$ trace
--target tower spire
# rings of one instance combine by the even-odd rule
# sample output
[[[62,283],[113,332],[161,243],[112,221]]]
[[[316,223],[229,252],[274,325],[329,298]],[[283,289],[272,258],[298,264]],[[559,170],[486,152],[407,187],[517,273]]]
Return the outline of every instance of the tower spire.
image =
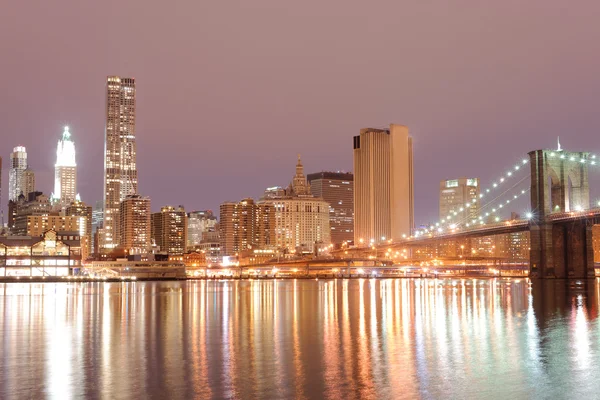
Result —
[[[557,142],[558,146],[557,151],[562,151],[561,145],[560,142],[560,137],[557,137]]]

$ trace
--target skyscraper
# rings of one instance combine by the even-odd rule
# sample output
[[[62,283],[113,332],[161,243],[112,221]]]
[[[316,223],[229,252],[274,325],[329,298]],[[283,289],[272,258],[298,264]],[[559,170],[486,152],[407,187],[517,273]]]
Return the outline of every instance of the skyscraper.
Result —
[[[58,143],[56,155],[54,191],[52,195],[52,200],[59,203],[66,205],[76,200],[76,170],[75,147],[70,134],[68,126],[65,126],[62,136]]]
[[[262,215],[257,216],[258,226],[264,242],[291,253],[315,252],[319,247],[323,248],[329,245],[331,241],[330,230],[329,204],[319,197],[312,195],[311,186],[307,181],[299,155],[296,166],[296,172],[290,184],[280,197],[268,189],[264,197],[259,203],[259,211]]]
[[[354,236],[356,244],[400,239],[404,235],[409,235],[414,227],[413,182],[413,164],[412,139],[406,126],[391,124],[389,129],[375,129],[371,128],[361,129],[360,135],[353,137],[354,159]]]
[[[108,252],[115,248],[118,244],[119,232],[118,233],[120,203],[129,195],[137,194],[138,187],[136,159],[135,122],[136,109],[135,82],[133,78],[123,78],[116,76],[108,76],[107,81],[105,148],[104,201],[103,228],[100,232],[99,237],[101,251]]]
[[[16,146],[10,156],[9,183],[9,199],[16,202],[20,194],[23,193],[24,197],[28,195],[26,184],[25,172],[28,166],[27,161],[27,154],[25,146]]]
[[[440,182],[439,197],[439,218],[442,219],[449,217],[452,222],[457,225],[464,225],[479,217],[479,183],[477,178],[458,178],[460,179],[445,180]]]
[[[208,232],[214,231],[217,224],[217,219],[211,210],[204,210],[200,211],[193,211],[188,214],[188,223],[187,249],[193,249],[199,245],[203,240]]]
[[[307,179],[310,185],[312,193],[314,196],[323,198],[329,205],[329,213],[331,232],[331,239],[332,243],[339,245],[345,242],[350,242],[354,240],[354,205],[353,190],[354,184],[353,173],[327,172],[320,172],[307,175]]]

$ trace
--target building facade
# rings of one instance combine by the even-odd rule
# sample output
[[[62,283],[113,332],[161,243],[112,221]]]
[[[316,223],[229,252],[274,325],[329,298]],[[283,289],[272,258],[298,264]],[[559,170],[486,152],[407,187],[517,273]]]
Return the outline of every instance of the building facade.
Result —
[[[29,192],[33,191],[35,187],[35,182],[33,172],[34,171],[28,170],[28,164],[26,148],[23,146],[16,146],[10,156],[9,179],[9,192],[8,199],[17,202],[20,194],[27,196]]]
[[[151,248],[151,203],[149,198],[138,195],[129,195],[120,203],[120,210],[119,214],[120,220],[119,235],[119,246],[123,248],[128,255],[139,254],[145,254],[149,252]]]
[[[81,255],[80,238],[77,231],[71,232],[58,232],[51,229],[36,237],[29,236],[19,237],[0,237],[0,277],[53,276],[66,276],[71,275],[81,267]]]
[[[58,142],[56,155],[55,172],[54,191],[51,197],[56,202],[66,205],[70,204],[76,200],[76,169],[75,148],[74,143],[71,138],[71,133],[66,125],[62,137]]]
[[[131,78],[123,78],[116,76],[108,76],[107,81],[106,120],[105,136],[104,179],[104,201],[103,226],[98,235],[101,252],[109,252],[118,245],[119,235],[118,229],[120,220],[118,215],[121,202],[129,195],[138,194],[138,182],[136,162],[136,91],[135,80]]]
[[[356,245],[362,242],[378,242],[390,239],[394,240],[401,239],[403,235],[410,235],[414,227],[413,162],[412,139],[406,126],[392,124],[389,129],[375,129],[371,128],[361,129],[360,134],[353,138],[354,156],[354,236]]]
[[[85,260],[89,257],[92,252],[93,247],[92,246],[92,207],[83,202],[78,199],[75,199],[66,207],[65,212],[66,216],[73,217],[78,219],[79,234],[81,242],[82,259]]]
[[[345,243],[351,243],[354,239],[354,190],[353,174],[349,173],[331,172],[320,172],[307,175],[307,179],[310,185],[312,193],[314,196],[323,198],[329,205],[329,214],[331,234],[331,243],[338,245]]]
[[[268,236],[269,245],[289,253],[315,253],[317,248],[328,246],[331,242],[329,208],[329,204],[321,198],[313,195],[311,191],[311,187],[306,178],[300,157],[298,157],[295,174],[291,183],[285,191],[283,196],[271,196],[263,198],[259,204],[263,208],[265,215],[259,215],[258,219],[263,221],[264,226],[269,229],[262,230],[259,234]]]
[[[439,193],[439,216],[440,220],[447,220],[458,226],[462,226],[472,221],[478,219],[480,210],[479,207],[479,199],[480,191],[478,178],[458,178],[460,179],[445,180],[440,182]]]
[[[206,238],[208,233],[215,231],[217,223],[217,218],[211,210],[205,210],[201,211],[193,211],[188,214],[187,225],[188,223],[187,248],[190,249],[194,249]]]
[[[183,206],[176,207],[166,206],[161,208],[160,212],[152,214],[151,227],[152,238],[161,251],[176,255],[186,253],[187,233],[187,215]]]
[[[225,202],[220,205],[220,220],[219,227],[221,250],[223,256],[233,256],[238,255],[241,251],[257,246],[257,228],[256,226],[257,218],[256,214],[257,210],[256,204],[252,198],[247,198],[237,203],[233,202]]]

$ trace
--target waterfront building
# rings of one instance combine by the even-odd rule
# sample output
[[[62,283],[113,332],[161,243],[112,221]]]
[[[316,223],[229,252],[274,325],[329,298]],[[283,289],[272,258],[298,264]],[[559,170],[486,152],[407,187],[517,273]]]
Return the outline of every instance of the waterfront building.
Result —
[[[28,164],[26,148],[23,146],[16,146],[10,156],[9,181],[9,199],[15,202],[18,201],[19,195],[22,194],[26,196],[35,189],[35,176],[32,170],[28,168]]]
[[[312,193],[314,196],[323,198],[329,205],[329,214],[331,234],[331,242],[336,245],[340,245],[344,243],[351,243],[354,239],[354,195],[353,191],[354,185],[353,173],[329,172],[320,172],[307,175],[307,179],[310,185]]]
[[[63,232],[52,230],[47,230],[40,235],[32,236],[10,236],[0,237],[0,276],[5,277],[52,276],[68,276],[81,267],[81,253],[80,238],[77,230],[69,232]]]
[[[52,200],[60,204],[67,205],[76,200],[76,163],[74,142],[72,141],[68,126],[65,126],[62,136],[58,143],[56,154],[54,190],[52,196]]]
[[[69,217],[74,217],[78,219],[79,235],[81,239],[82,259],[85,260],[89,257],[92,251],[92,207],[81,201],[76,194],[76,199],[67,206],[65,210],[65,215]]]
[[[246,198],[239,202],[225,202],[220,205],[220,221],[219,225],[221,249],[223,256],[232,256],[237,255],[240,251],[257,246],[257,230],[256,223],[257,219],[256,215],[257,209],[254,199]]]
[[[129,195],[121,202],[120,207],[119,246],[123,248],[126,254],[130,255],[135,254],[147,254],[151,249],[151,205],[150,198],[141,196],[137,195]]]
[[[138,194],[138,179],[136,161],[136,88],[134,78],[124,78],[117,76],[109,76],[107,80],[106,93],[106,112],[104,174],[104,200],[103,227],[99,232],[99,246],[102,252],[109,253],[118,245],[119,237],[118,229],[120,220],[118,215],[121,202],[129,195]]]
[[[91,248],[92,248],[95,255],[99,254],[98,241],[98,229],[102,228],[103,218],[103,202],[104,201],[100,200],[96,202],[94,207],[92,211],[92,244]]]
[[[413,162],[412,139],[406,126],[391,124],[389,129],[379,129],[369,128],[361,129],[360,134],[353,137],[354,155],[354,235],[356,244],[401,239],[403,235],[410,235],[414,226],[413,183]]]
[[[265,215],[259,215],[258,219],[263,221],[264,230],[258,233],[268,238],[268,244],[291,253],[314,253],[318,247],[327,246],[331,243],[329,212],[329,204],[321,198],[314,196],[311,192],[311,187],[306,178],[300,156],[297,157],[296,172],[291,183],[285,191],[282,196],[272,196],[261,199],[260,204]]]
[[[440,182],[439,191],[439,219],[444,220],[449,216],[451,221],[458,226],[462,226],[466,224],[478,219],[480,210],[479,205],[480,190],[478,178],[457,178],[459,179],[444,180]]]
[[[202,211],[193,211],[188,214],[187,225],[188,223],[187,249],[193,249],[201,243],[209,232],[214,232],[217,224],[217,218],[211,210],[204,210]]]
[[[161,208],[160,212],[152,214],[151,226],[152,238],[161,251],[176,255],[185,253],[186,249],[187,235],[187,215],[183,206],[176,207],[166,206]]]

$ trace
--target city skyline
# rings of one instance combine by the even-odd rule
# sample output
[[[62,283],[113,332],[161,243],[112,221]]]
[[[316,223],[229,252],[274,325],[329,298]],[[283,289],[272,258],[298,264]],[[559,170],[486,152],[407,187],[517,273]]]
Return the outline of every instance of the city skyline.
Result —
[[[405,9],[389,4],[376,11],[380,17],[378,29],[354,32],[353,26],[369,10],[365,4],[334,11],[326,6],[344,35],[335,36],[309,11],[310,3],[295,6],[305,22],[313,22],[316,30],[303,39],[296,36],[301,27],[281,9],[268,8],[268,14],[250,6],[247,13],[267,26],[278,20],[291,26],[281,34],[290,41],[281,58],[274,56],[280,48],[275,38],[265,37],[261,24],[249,26],[243,19],[234,21],[252,37],[266,40],[246,43],[247,50],[263,57],[254,57],[250,68],[233,63],[234,59],[221,49],[235,46],[241,38],[226,36],[219,45],[203,38],[195,46],[204,50],[202,59],[190,56],[190,63],[172,63],[184,53],[183,49],[165,46],[177,38],[198,36],[173,30],[163,39],[148,30],[143,32],[162,44],[167,56],[153,64],[146,62],[149,51],[142,36],[125,23],[102,39],[83,33],[81,38],[73,37],[69,24],[56,24],[44,19],[34,21],[56,41],[67,45],[51,55],[21,27],[10,22],[1,28],[19,36],[19,42],[2,44],[8,61],[3,82],[17,97],[2,106],[5,128],[3,183],[8,183],[7,162],[11,148],[20,144],[27,147],[40,191],[51,193],[54,157],[46,150],[55,146],[54,131],[69,124],[77,136],[78,154],[85,155],[80,163],[78,185],[83,199],[91,205],[102,198],[103,80],[110,73],[132,76],[140,83],[138,124],[139,138],[138,166],[144,194],[152,198],[153,212],[165,204],[184,204],[187,209],[217,209],[221,201],[260,197],[261,189],[285,180],[289,173],[286,160],[301,152],[312,173],[322,170],[352,170],[352,157],[347,140],[365,126],[384,127],[392,121],[409,126],[414,138],[415,198],[415,224],[437,220],[437,182],[457,176],[479,176],[483,185],[496,179],[499,171],[538,147],[553,148],[558,135],[569,150],[595,150],[592,137],[598,127],[593,111],[598,109],[596,71],[600,62],[586,50],[598,27],[590,19],[599,5],[571,6],[568,16],[555,7],[510,4],[492,6],[492,11],[476,6],[429,13],[426,5],[415,5]],[[41,53],[35,71],[18,63],[20,47]],[[111,58],[108,44],[120,37],[132,37],[132,45]],[[479,31],[480,20],[485,20],[489,28],[480,40],[470,40],[469,31]],[[573,29],[568,40],[549,26],[570,23]],[[377,74],[368,72],[366,60],[384,55]],[[398,28],[395,17],[400,11],[416,15],[409,23]],[[210,5],[207,11],[224,16],[234,5]],[[336,44],[344,50],[333,59],[322,42]],[[59,3],[53,11],[58,20],[65,19],[68,9]],[[80,22],[94,24],[92,14],[105,15],[102,7],[85,15]],[[305,63],[299,55],[317,56],[322,60],[317,66]],[[504,34],[504,24],[511,23],[513,35],[525,39],[517,42]],[[458,22],[464,28],[449,38],[445,32]],[[415,49],[407,31],[419,36],[422,45]],[[182,186],[171,176],[175,175],[197,184]],[[307,48],[305,42],[320,35],[324,38]],[[26,5],[16,5],[11,12],[26,13]],[[159,16],[159,10],[148,6],[148,16]],[[531,46],[544,42],[539,52],[531,53]],[[243,133],[237,133],[237,120],[244,121]],[[81,40],[89,40],[97,46],[80,46]],[[197,29],[209,29],[218,17]],[[392,27],[398,35],[380,35]],[[494,152],[479,152],[486,146],[494,146]],[[81,55],[72,55],[71,48],[81,49]],[[7,190],[1,207],[6,210]],[[26,80],[7,78],[28,75]],[[65,68],[75,62],[80,68]]]

